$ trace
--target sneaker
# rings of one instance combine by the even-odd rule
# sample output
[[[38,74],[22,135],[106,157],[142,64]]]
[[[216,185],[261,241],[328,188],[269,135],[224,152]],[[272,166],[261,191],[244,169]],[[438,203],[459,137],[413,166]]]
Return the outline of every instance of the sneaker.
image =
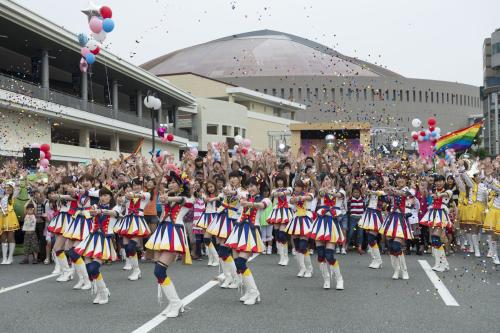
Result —
[[[346,251],[345,247],[342,247],[341,252],[342,255],[346,255],[347,254]]]
[[[267,249],[266,253],[267,255],[271,255],[272,253],[272,246],[268,246]]]
[[[338,247],[336,247],[336,254],[340,254],[340,248]]]

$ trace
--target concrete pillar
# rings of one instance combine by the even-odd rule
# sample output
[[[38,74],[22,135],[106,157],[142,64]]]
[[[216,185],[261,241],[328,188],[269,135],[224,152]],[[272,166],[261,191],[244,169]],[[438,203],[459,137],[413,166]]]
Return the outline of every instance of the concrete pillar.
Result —
[[[90,132],[88,128],[84,127],[79,129],[79,146],[89,148],[90,144]]]
[[[229,99],[228,100],[230,103],[234,103],[235,102],[234,97],[232,94],[229,94]]]
[[[136,94],[137,103],[136,101],[137,112],[137,116],[140,118],[144,117],[143,116],[143,108],[142,110],[143,104],[143,97],[142,92],[141,90],[137,90],[137,96]]]
[[[48,50],[42,50],[41,61],[41,85],[44,90],[45,96],[47,98],[49,94],[49,55]]]
[[[85,71],[85,73],[82,72],[80,75],[80,95],[82,107],[83,110],[87,110],[88,94],[88,75]]]
[[[110,147],[111,151],[114,151],[118,153],[120,152],[119,137],[120,136],[116,133],[114,133],[111,137],[111,142]]]
[[[119,107],[118,102],[118,81],[114,80],[113,79],[112,86],[112,107],[114,111],[115,117],[117,116]]]

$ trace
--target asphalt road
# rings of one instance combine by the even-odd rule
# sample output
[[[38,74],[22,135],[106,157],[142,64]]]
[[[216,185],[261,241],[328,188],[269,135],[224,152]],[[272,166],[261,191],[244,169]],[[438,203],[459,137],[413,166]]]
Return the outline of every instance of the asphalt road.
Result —
[[[383,256],[385,266],[380,271],[367,268],[370,258],[353,253],[339,258],[346,289],[342,291],[322,289],[322,280],[316,261],[314,276],[310,279],[296,278],[297,268],[292,256],[288,267],[277,266],[277,255],[259,255],[250,265],[262,296],[262,302],[254,306],[244,306],[238,300],[238,290],[223,290],[216,286],[201,294],[191,302],[182,316],[174,319],[163,319],[151,332],[407,332],[500,333],[500,266],[495,267],[489,259],[457,254],[449,256],[451,271],[437,274],[460,306],[447,306],[418,262],[423,259],[433,264],[431,256],[406,256],[410,280],[393,281],[389,257]],[[0,267],[0,332],[132,332],[151,320],[165,308],[157,303],[157,289],[152,263],[141,263],[143,278],[135,283],[126,279],[128,273],[121,270],[122,264],[105,265],[101,271],[112,294],[108,305],[93,305],[91,292],[71,290],[74,283],[57,283],[53,277],[6,292],[1,289],[49,275],[53,267],[42,265],[15,265]],[[189,266],[176,264],[167,269],[182,299],[219,275],[218,268],[208,267],[204,261]]]

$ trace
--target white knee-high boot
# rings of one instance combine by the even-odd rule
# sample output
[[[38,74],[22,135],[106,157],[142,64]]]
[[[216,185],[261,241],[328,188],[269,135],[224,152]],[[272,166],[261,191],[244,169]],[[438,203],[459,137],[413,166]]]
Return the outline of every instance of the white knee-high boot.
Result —
[[[224,276],[224,280],[221,285],[220,287],[222,288],[233,289],[237,289],[239,285],[238,280],[239,280],[236,268],[233,257],[229,255],[224,261],[221,257],[221,264]]]
[[[73,279],[73,271],[70,267],[65,253],[63,250],[59,255],[56,255],[56,260],[59,264],[62,273],[61,274],[56,280],[58,282],[65,282],[69,281]]]
[[[8,243],[2,243],[2,253],[3,259],[1,263],[3,265],[9,264],[8,263]]]
[[[165,295],[169,302],[168,311],[165,317],[172,318],[178,317],[180,313],[184,312],[183,304],[177,293],[174,284],[168,276],[167,277],[161,286],[162,291]]]
[[[372,261],[369,267],[373,269],[379,269],[381,268],[383,263],[378,244],[376,244],[372,247],[370,247],[371,251]]]
[[[320,265],[320,269],[322,276],[324,280],[323,288],[326,289],[330,289],[330,285],[331,279],[329,270],[328,265],[326,262],[321,262]]]
[[[219,264],[219,257],[217,251],[211,241],[210,243],[207,247],[207,253],[209,257],[209,261],[208,266],[217,267]],[[210,263],[210,259],[211,257],[211,261]]]
[[[402,254],[398,256],[400,257],[399,258],[400,266],[402,277],[403,280],[408,280],[409,278],[409,276],[406,263],[405,256],[406,255]]]
[[[400,268],[400,261],[398,257],[393,255],[390,255],[391,263],[394,270],[393,277],[392,275],[392,279],[399,279]]]
[[[132,281],[135,281],[141,278],[142,276],[141,271],[139,267],[138,257],[136,253],[134,256],[129,257],[132,269],[132,273],[128,276],[128,279]]]
[[[15,250],[16,244],[13,242],[8,244],[9,246],[9,250],[7,262],[8,264],[12,264],[13,262],[13,257]]]
[[[339,290],[343,290],[344,288],[344,283],[343,278],[340,271],[340,268],[338,260],[336,260],[334,264],[330,266],[331,271],[331,275],[334,276],[334,277],[336,281],[336,289]]]
[[[278,265],[282,265],[283,261],[283,248],[282,243],[278,242],[276,242],[277,252],[277,253],[279,256],[279,260]]]
[[[82,258],[78,258],[78,259],[74,264],[76,272],[79,278],[79,280],[77,284],[73,286],[73,289],[88,290],[92,289],[92,285],[88,276],[86,266]]]
[[[246,291],[246,299],[244,302],[245,305],[253,305],[258,302],[260,302],[260,293],[258,289],[257,288],[254,278],[249,268],[248,267],[242,275],[243,283],[245,287]]]
[[[283,261],[281,265],[283,266],[287,266],[289,262],[288,253],[288,243],[282,243],[282,249]]]
[[[304,277],[306,270],[304,254],[297,252],[296,255],[296,259],[299,267],[299,271],[297,275],[297,277]]]
[[[488,247],[488,251],[486,257],[491,258],[493,256],[492,249],[492,235],[490,234],[488,234],[486,239]]]
[[[472,234],[472,240],[474,248],[474,253],[475,257],[479,257],[481,256],[479,244],[479,235],[477,234]]]
[[[304,262],[306,269],[306,271],[304,275],[305,278],[309,278],[312,277],[313,272],[313,268],[311,258],[309,252],[306,252],[306,254],[304,254]]]

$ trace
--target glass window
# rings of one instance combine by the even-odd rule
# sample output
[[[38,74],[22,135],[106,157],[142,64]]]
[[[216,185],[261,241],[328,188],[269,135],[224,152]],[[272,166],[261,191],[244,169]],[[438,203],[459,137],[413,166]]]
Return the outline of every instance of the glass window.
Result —
[[[359,101],[359,89],[356,89],[356,100]]]
[[[335,88],[332,88],[331,91],[331,95],[332,101],[335,101]]]
[[[240,134],[240,128],[238,127],[234,127],[234,136],[236,136]]]
[[[276,96],[277,91],[275,91],[277,90],[273,88],[272,91],[272,95],[275,96]]]
[[[449,103],[449,93],[446,93],[446,102]]]
[[[226,125],[222,125],[222,135],[226,136],[230,136],[232,135],[231,130],[231,126]]]
[[[419,102],[422,102],[422,91],[419,91]]]
[[[263,93],[266,94],[267,94],[267,89],[263,89]]]
[[[393,90],[392,99],[392,101],[396,101],[396,90]]]
[[[434,101],[434,92],[432,92],[430,93],[431,99],[431,103],[435,102]]]
[[[289,95],[292,100],[293,98],[293,88],[290,88],[289,91]]]
[[[319,99],[319,89],[317,88],[315,88],[315,94],[314,92],[315,96],[313,96],[317,99]]]
[[[496,43],[492,45],[492,54],[500,53],[500,43]]]
[[[364,100],[367,100],[367,90],[365,87],[363,91]]]
[[[245,138],[246,136],[246,129],[243,128],[242,131],[242,137]]]
[[[343,88],[339,88],[339,91],[341,99],[343,99]]]
[[[309,102],[311,99],[311,93],[310,88],[306,88],[306,97]]]
[[[281,98],[284,98],[285,96],[285,92],[284,88],[281,88],[280,91]]]
[[[207,124],[207,134],[212,135],[217,135],[218,133],[218,127],[220,127],[216,124]]]
[[[298,88],[298,99],[301,100],[302,98],[302,89],[300,88]]]
[[[413,91],[413,102],[416,102],[416,91]]]
[[[439,103],[439,92],[436,92],[436,103],[440,104]]]
[[[410,95],[408,90],[406,90],[406,101],[409,102],[410,102]]]
[[[402,103],[403,99],[403,90],[400,90],[399,93],[400,100]]]
[[[429,95],[428,91],[425,91],[425,103],[428,103],[429,99]]]

